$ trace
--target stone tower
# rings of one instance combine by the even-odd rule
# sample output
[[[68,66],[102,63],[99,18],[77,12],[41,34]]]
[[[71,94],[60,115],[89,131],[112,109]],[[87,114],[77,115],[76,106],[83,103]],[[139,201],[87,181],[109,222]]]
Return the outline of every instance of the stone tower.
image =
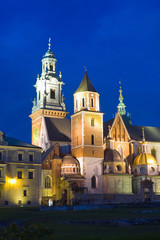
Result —
[[[44,118],[59,118],[61,119],[66,118],[67,113],[66,111],[66,107],[64,101],[64,96],[61,94],[62,90],[62,85],[64,85],[61,78],[62,78],[61,71],[58,78],[56,71],[56,63],[57,61],[52,51],[51,52],[51,47],[50,38],[49,40],[48,47],[47,51],[43,57],[42,62],[42,72],[40,78],[38,74],[36,83],[34,86],[36,89],[37,97],[35,98],[33,102],[32,113],[30,116],[32,120],[32,144],[39,146],[46,150],[49,148],[48,143],[46,138],[47,136],[45,122]]]
[[[102,184],[101,183],[102,171],[103,149],[103,113],[100,112],[99,101],[99,95],[93,86],[89,78],[86,69],[85,74],[79,87],[74,94],[74,113],[71,117],[71,124],[72,154],[79,160],[81,168],[81,173],[85,178],[85,185],[88,189],[90,193],[100,193]]]

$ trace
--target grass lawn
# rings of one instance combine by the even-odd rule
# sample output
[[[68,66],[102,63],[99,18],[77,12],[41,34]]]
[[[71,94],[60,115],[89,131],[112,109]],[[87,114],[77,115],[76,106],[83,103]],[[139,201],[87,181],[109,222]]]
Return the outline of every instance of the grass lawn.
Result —
[[[30,221],[28,222],[32,223],[36,223],[38,222],[45,225],[54,230],[53,235],[51,239],[60,240],[64,239],[67,240],[82,240],[80,239],[89,240],[133,240],[131,239],[142,240],[142,239],[149,240],[160,239],[160,225],[129,226],[110,226],[106,224],[83,224],[67,223],[67,221],[73,221],[80,220],[78,221],[89,220],[104,220],[117,219],[136,218],[143,217],[141,218],[156,217],[160,217],[160,212],[156,212],[141,213],[142,208],[134,208],[120,207],[122,208],[105,209],[95,210],[79,211],[75,212],[71,211],[62,212],[60,211],[40,212],[38,208],[0,208],[0,222],[9,221],[14,221],[18,219]],[[143,208],[146,210],[158,210],[160,211],[160,207],[152,208]]]

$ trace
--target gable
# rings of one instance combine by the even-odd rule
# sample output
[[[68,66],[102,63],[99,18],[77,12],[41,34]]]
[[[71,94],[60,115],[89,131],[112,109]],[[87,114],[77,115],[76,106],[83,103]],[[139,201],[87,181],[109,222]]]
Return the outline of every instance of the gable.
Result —
[[[109,126],[110,124],[111,128],[111,139],[112,137],[115,141],[119,141],[128,142],[130,139],[130,137],[126,127],[119,113],[118,113],[115,118],[114,118],[110,120],[105,123],[104,124],[104,136],[108,137],[106,136],[109,134],[109,130],[107,129]]]

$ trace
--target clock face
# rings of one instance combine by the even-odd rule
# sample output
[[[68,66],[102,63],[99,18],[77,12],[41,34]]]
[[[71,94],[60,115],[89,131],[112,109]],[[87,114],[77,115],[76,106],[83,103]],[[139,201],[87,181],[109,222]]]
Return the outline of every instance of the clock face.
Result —
[[[33,135],[33,139],[35,143],[37,143],[39,138],[39,131],[37,127],[34,131]]]

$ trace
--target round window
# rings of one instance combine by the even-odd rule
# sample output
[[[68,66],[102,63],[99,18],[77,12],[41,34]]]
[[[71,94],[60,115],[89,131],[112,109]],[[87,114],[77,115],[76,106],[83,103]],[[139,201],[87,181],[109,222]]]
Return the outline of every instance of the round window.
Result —
[[[140,171],[143,175],[145,173],[145,169],[146,168],[142,167],[141,166]]]
[[[117,165],[116,167],[118,171],[122,171],[122,166],[121,165]]]

